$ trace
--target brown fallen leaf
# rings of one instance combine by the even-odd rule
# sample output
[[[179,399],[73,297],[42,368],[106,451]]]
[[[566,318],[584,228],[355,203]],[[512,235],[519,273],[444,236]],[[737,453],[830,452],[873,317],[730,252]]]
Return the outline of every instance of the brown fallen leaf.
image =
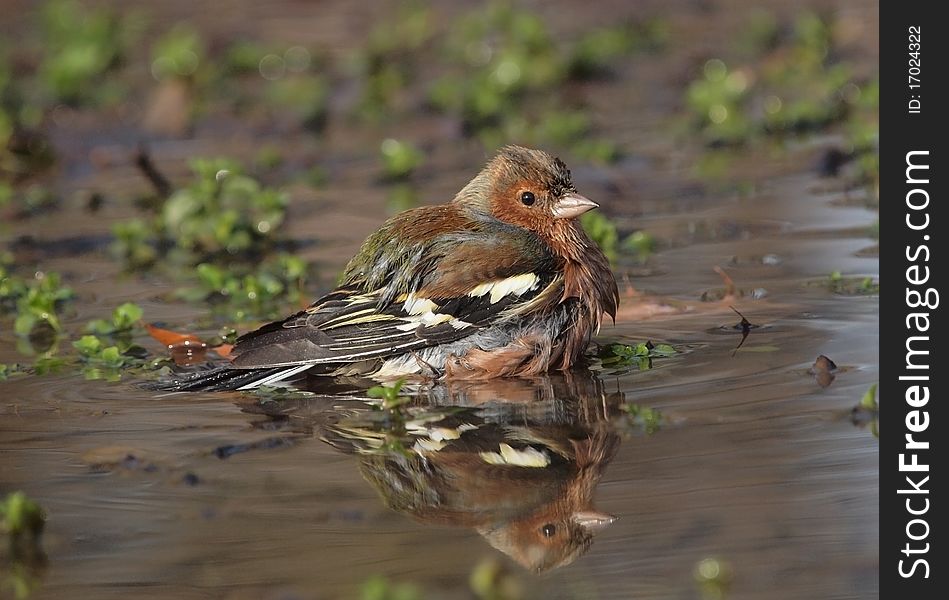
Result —
[[[148,324],[146,327],[150,336],[166,346],[170,353],[171,357],[178,366],[185,366],[205,362],[207,352],[209,348],[208,344],[193,334],[180,333],[164,329]]]
[[[719,266],[715,265],[713,269],[723,280],[725,287],[725,298],[735,297],[736,293],[736,287],[734,282],[730,276]]]
[[[834,380],[836,376],[833,371],[837,369],[837,365],[830,359],[824,355],[819,355],[815,361],[810,371],[815,377],[819,385],[823,388],[828,387]]]
[[[147,324],[146,328],[150,336],[159,342],[170,348],[174,346],[193,345],[207,347],[207,344],[198,337],[192,334],[180,333],[160,328],[151,324]]]

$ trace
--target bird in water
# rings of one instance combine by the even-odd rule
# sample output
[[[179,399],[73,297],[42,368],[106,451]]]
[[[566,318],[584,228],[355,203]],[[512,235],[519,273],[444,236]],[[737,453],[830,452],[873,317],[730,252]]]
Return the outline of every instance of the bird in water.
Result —
[[[603,251],[586,235],[577,218],[598,205],[577,192],[565,163],[543,151],[507,145],[449,203],[412,209],[394,216],[366,240],[345,269],[338,287],[302,311],[241,336],[233,347],[231,364],[162,380],[154,387],[177,391],[250,389],[311,375],[350,376],[387,380],[408,376],[455,379],[531,376],[554,370],[567,370],[582,362],[586,346],[606,313],[614,319],[619,300],[616,282]]]

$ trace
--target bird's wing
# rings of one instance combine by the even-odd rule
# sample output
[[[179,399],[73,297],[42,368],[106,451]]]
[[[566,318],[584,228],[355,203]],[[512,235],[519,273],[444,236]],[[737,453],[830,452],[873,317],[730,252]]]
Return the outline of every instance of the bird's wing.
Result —
[[[517,236],[498,237],[480,232],[463,232],[440,236],[428,245],[408,249],[408,256],[391,262],[400,266],[398,271],[367,284],[366,278],[356,277],[302,311],[282,321],[272,323],[241,337],[233,350],[235,367],[248,368],[346,362],[390,356],[454,341],[471,334],[483,327],[557,303],[562,293],[562,275],[554,258],[542,242]]]

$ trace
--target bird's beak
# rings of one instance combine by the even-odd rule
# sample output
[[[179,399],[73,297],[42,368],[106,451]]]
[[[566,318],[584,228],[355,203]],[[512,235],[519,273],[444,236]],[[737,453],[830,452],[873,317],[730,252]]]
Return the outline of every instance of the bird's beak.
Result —
[[[571,191],[554,204],[552,211],[555,219],[568,219],[577,217],[590,210],[598,207],[599,205],[583,196]]]
[[[579,511],[572,514],[574,521],[586,529],[591,530],[599,529],[608,525],[615,521],[616,517],[610,514],[593,511]]]

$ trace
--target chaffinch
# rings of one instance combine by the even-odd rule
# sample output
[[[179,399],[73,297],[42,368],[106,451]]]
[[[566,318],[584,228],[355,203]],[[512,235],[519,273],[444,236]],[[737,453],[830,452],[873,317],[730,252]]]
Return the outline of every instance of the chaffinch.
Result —
[[[603,253],[584,231],[576,218],[599,205],[577,193],[566,164],[544,151],[508,145],[447,204],[414,208],[395,216],[369,237],[346,267],[339,287],[302,311],[241,336],[232,350],[232,366],[189,375],[162,387],[177,390],[247,389],[289,380],[305,372],[341,376],[365,376],[384,381],[413,374],[450,378],[482,378],[535,375],[550,370],[567,370],[579,362],[593,332],[598,330],[604,313],[614,318],[619,299],[616,282]]]

